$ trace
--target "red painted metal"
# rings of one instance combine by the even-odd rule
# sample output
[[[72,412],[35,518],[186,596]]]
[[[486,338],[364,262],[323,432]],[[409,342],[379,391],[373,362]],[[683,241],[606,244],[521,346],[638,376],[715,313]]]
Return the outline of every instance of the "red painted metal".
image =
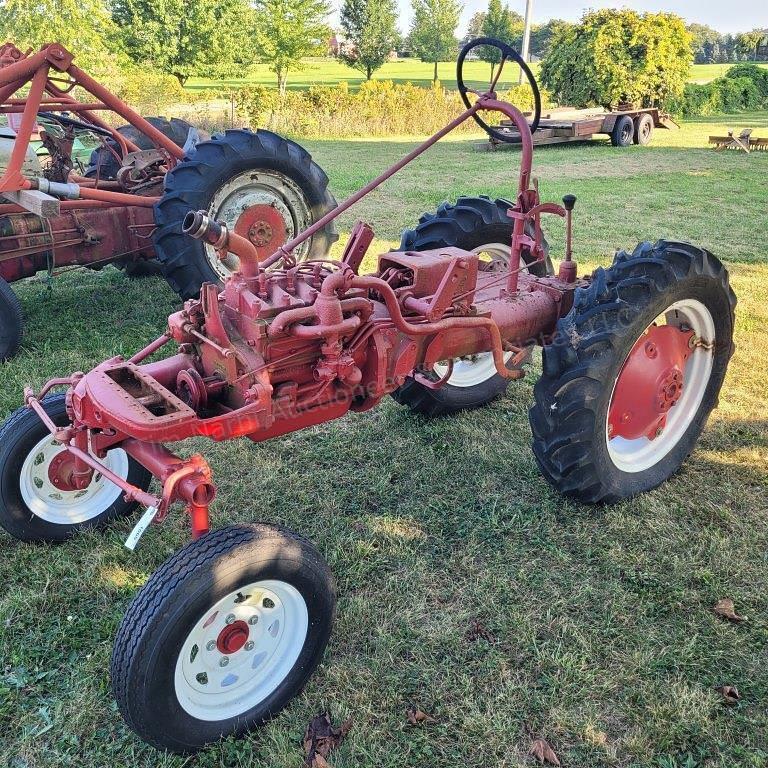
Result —
[[[537,189],[531,186],[532,141],[527,123],[520,111],[488,94],[479,96],[477,103],[302,233],[278,246],[286,234],[272,212],[258,209],[229,231],[224,223],[211,221],[203,211],[189,213],[182,224],[186,234],[209,242],[222,257],[232,252],[240,258],[240,269],[227,280],[222,291],[212,284],[204,285],[199,298],[169,317],[167,332],[131,358],[112,357],[89,372],[67,378],[70,428],[48,427],[63,443],[88,448],[98,457],[117,444],[160,479],[163,488],[158,519],[162,519],[173,500],[185,502],[195,537],[209,529],[208,508],[215,494],[209,468],[200,456],[181,460],[161,445],[199,435],[218,441],[243,436],[258,442],[372,407],[412,375],[438,388],[446,381],[426,378],[436,362],[490,351],[499,375],[511,379],[523,376],[522,365],[534,345],[551,336],[558,318],[568,311],[574,290],[584,281],[536,276],[522,272],[521,253],[524,248],[544,259],[540,221],[542,214],[566,215],[559,205],[540,203]],[[356,273],[374,234],[368,225],[356,224],[341,262],[326,260],[296,263],[292,251],[481,108],[500,111],[517,124],[523,139],[517,197],[510,213],[515,223],[508,269],[487,272],[476,254],[456,248],[382,254],[373,275]],[[174,341],[177,354],[156,362],[142,364],[147,357]],[[38,412],[37,399],[29,392],[26,400]],[[85,453],[84,466],[93,467],[94,458]],[[528,222],[533,223],[533,236],[525,234]]]
[[[685,375],[685,363],[692,352],[691,342],[695,332],[668,325],[658,326],[654,325],[635,343],[626,360],[617,379],[610,406],[608,422],[609,436],[633,440],[642,437],[653,439],[658,436],[665,426],[668,413],[682,395]]]
[[[244,620],[237,620],[221,629],[216,641],[216,646],[220,653],[228,655],[235,653],[241,649],[247,642],[249,635],[249,626]]]

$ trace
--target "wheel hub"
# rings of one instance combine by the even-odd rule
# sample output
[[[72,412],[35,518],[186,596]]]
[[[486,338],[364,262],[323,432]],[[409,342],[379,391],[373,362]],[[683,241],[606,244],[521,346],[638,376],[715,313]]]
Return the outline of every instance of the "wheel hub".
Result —
[[[288,240],[285,221],[282,215],[274,206],[267,204],[256,204],[246,209],[239,217],[234,229],[236,233],[246,238],[256,247],[260,258],[266,258]]]
[[[220,653],[225,654],[233,654],[240,650],[247,642],[249,635],[249,628],[247,623],[242,620],[238,620],[225,626],[220,632],[216,641],[216,646]]]
[[[653,439],[662,432],[666,424],[667,413],[676,405],[683,393],[685,363],[692,351],[691,342],[695,332],[670,325],[658,326],[654,325],[635,343],[622,368],[615,387],[609,412],[608,429],[610,438],[619,437],[632,440],[642,437]]]

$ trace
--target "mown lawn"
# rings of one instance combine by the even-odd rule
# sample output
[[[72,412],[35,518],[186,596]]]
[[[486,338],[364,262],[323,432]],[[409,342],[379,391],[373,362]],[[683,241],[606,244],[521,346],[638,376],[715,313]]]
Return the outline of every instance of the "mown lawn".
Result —
[[[334,85],[345,80],[351,88],[357,88],[365,79],[364,74],[347,66],[339,60],[332,58],[313,58],[305,60],[301,69],[290,73],[288,80],[288,88],[302,90],[314,85]],[[433,65],[414,59],[400,59],[387,63],[372,76],[377,80],[391,80],[398,83],[410,83],[427,87],[432,83]],[[195,90],[212,87],[219,88],[240,87],[246,85],[260,84],[275,88],[275,76],[267,64],[253,64],[245,77],[221,79],[191,78],[185,87]],[[731,64],[713,64],[709,65],[692,65],[690,82],[705,83],[723,75]],[[466,80],[476,86],[487,85],[490,72],[489,64],[479,61],[468,61],[466,65]],[[439,78],[444,87],[455,88],[456,64],[452,61],[437,64]],[[538,73],[538,65],[533,64],[534,73]]]
[[[507,396],[481,411],[433,421],[415,417],[389,399],[375,410],[259,445],[244,441],[216,445],[192,440],[181,452],[204,451],[216,472],[220,494],[215,506],[215,525],[259,519],[278,522],[309,535],[328,559],[338,579],[339,607],[336,629],[323,664],[302,695],[276,720],[244,741],[228,741],[189,760],[160,754],[137,740],[121,721],[111,697],[107,675],[113,635],[131,596],[161,562],[187,539],[182,513],[148,532],[134,555],[121,546],[132,522],[55,547],[27,546],[0,533],[0,765],[21,767],[301,766],[303,729],[312,716],[328,707],[335,721],[353,717],[353,731],[331,760],[335,768],[528,766],[532,735],[545,736],[567,766],[753,767],[768,765],[768,399],[766,395],[768,153],[716,153],[706,147],[706,135],[747,124],[768,131],[768,113],[692,123],[675,133],[660,132],[652,147],[615,150],[604,142],[539,150],[536,168],[546,198],[576,193],[576,257],[589,266],[609,263],[614,249],[664,235],[705,245],[727,262],[738,297],[736,352],[720,402],[695,453],[676,477],[653,493],[613,507],[591,508],[562,499],[540,478],[528,446],[527,412],[536,372],[510,388]],[[156,335],[178,302],[160,280],[129,281],[112,268],[57,279],[50,292],[42,278],[18,286],[29,324],[23,353],[2,367],[1,412],[18,407],[24,383],[87,367],[112,354],[131,352]],[[369,198],[360,208],[386,248],[423,211],[460,194],[512,195],[517,154],[473,152],[469,141],[444,142]],[[415,143],[405,140],[311,142],[310,149],[329,173],[337,197],[344,197]],[[747,621],[732,625],[712,615],[714,602],[730,596]],[[404,717],[410,703],[433,715],[438,722],[413,728]],[[725,706],[714,688],[723,684],[736,685],[742,696],[737,706]],[[562,229],[548,226],[555,254],[561,252]],[[474,619],[488,629],[488,637],[473,637]]]

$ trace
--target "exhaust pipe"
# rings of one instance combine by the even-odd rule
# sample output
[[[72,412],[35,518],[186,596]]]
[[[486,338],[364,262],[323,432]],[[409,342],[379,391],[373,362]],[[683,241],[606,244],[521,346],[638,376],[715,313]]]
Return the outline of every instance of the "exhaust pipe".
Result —
[[[215,221],[204,211],[189,211],[185,216],[182,223],[182,233],[208,243],[216,249],[220,258],[228,252],[235,254],[240,260],[240,268],[238,272],[248,279],[256,278],[260,275],[259,255],[254,245],[247,239],[229,230],[225,222]]]

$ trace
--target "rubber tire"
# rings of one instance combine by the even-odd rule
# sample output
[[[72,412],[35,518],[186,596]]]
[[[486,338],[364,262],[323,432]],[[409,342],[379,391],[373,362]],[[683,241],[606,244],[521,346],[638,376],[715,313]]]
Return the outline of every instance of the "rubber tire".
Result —
[[[5,361],[11,358],[18,352],[23,334],[24,326],[24,320],[22,308],[17,296],[11,287],[4,279],[0,278],[0,361]]]
[[[654,244],[643,242],[630,254],[619,251],[610,269],[597,269],[588,288],[577,289],[571,311],[557,323],[556,342],[543,348],[543,375],[534,387],[535,403],[529,413],[533,437],[533,452],[545,478],[560,492],[588,503],[613,503],[655,488],[676,472],[694,447],[712,409],[716,406],[726,370],[734,349],[733,339],[735,296],[729,285],[728,273],[719,260],[709,252],[686,243],[660,241]],[[707,306],[715,323],[716,342],[713,369],[698,412],[676,446],[656,464],[642,472],[628,473],[619,470],[608,456],[606,425],[614,383],[633,345],[652,321],[676,300],[693,297]]]
[[[623,115],[616,120],[613,130],[611,133],[611,142],[614,147],[628,147],[633,143],[634,137],[634,123],[630,115]]]
[[[106,180],[115,180],[120,165],[112,153],[106,148],[102,146],[93,150],[89,160],[89,164],[84,173],[87,178],[95,178],[99,170],[99,178]],[[167,119],[162,117],[147,117],[145,120],[180,147],[184,146],[187,140],[189,131],[193,126],[186,121],[176,118]],[[155,147],[155,143],[130,123],[116,128],[116,131],[143,150]],[[118,145],[113,140],[108,140],[115,149]]]
[[[120,710],[127,723],[141,739],[158,748],[189,754],[228,735],[240,735],[274,716],[300,692],[321,660],[332,630],[336,601],[336,590],[332,573],[320,554],[306,539],[288,530],[263,524],[230,526],[214,531],[187,545],[173,555],[154,573],[129,606],[116,636],[111,665],[112,688]],[[189,715],[180,705],[175,693],[174,675],[178,654],[187,635],[206,608],[239,586],[269,577],[289,582],[301,592],[310,614],[307,640],[295,665],[277,689],[262,702],[243,714],[226,720],[207,722]]]
[[[9,534],[22,541],[57,543],[67,540],[80,531],[87,529],[101,528],[117,518],[130,514],[137,506],[137,502],[126,502],[122,494],[102,513],[86,522],[68,525],[52,523],[37,516],[26,506],[21,495],[19,483],[21,467],[25,459],[34,446],[44,437],[50,433],[35,412],[27,408],[20,408],[7,419],[0,430],[0,524]],[[45,411],[57,426],[64,426],[70,423],[66,411],[64,393],[46,397],[42,402]],[[142,466],[130,457],[127,481],[146,491],[153,476]]]
[[[402,234],[400,250],[423,250],[451,246],[471,250],[484,244],[496,242],[511,242],[513,221],[506,213],[514,204],[504,199],[492,200],[484,195],[476,198],[462,197],[453,205],[446,202],[440,205],[435,213],[423,214],[415,230],[407,230]],[[510,381],[497,374],[472,387],[458,387],[447,384],[435,390],[428,388],[412,377],[408,377],[403,385],[392,393],[392,397],[400,404],[429,417],[446,415],[483,406],[497,398],[506,391]],[[548,256],[546,261],[533,268],[531,273],[541,277],[554,273]],[[530,260],[530,253],[523,252],[523,260]],[[544,240],[544,248],[548,253],[548,246]]]
[[[184,216],[191,210],[207,210],[216,192],[228,179],[247,170],[265,168],[278,171],[291,179],[302,189],[314,222],[336,206],[336,201],[329,191],[327,175],[312,159],[310,154],[298,144],[269,131],[228,130],[223,134],[216,134],[208,141],[198,144],[195,151],[166,175],[164,195],[155,206],[155,223],[154,243],[158,258],[164,266],[166,277],[173,290],[185,299],[198,296],[203,282],[219,283],[219,277],[208,262],[202,242],[182,234],[181,227]],[[306,258],[325,258],[337,236],[332,222],[313,236]]]
[[[634,143],[641,146],[645,146],[651,143],[653,137],[654,127],[654,121],[650,114],[642,113],[634,122],[634,130],[633,139]]]

